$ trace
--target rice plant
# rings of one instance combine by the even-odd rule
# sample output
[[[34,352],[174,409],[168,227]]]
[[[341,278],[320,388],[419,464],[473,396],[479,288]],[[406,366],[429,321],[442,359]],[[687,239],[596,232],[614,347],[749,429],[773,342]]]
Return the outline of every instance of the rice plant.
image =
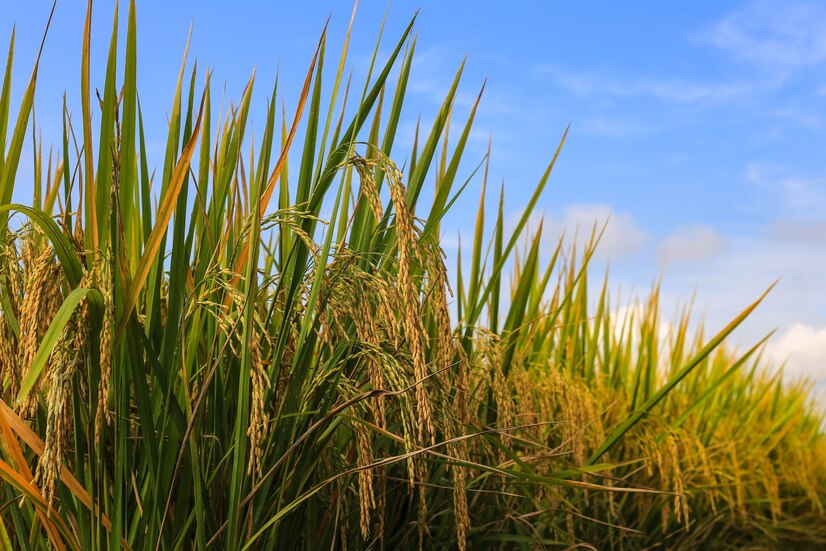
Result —
[[[761,342],[743,353],[723,341],[760,302],[750,305],[712,338],[691,330],[688,310],[663,335],[657,289],[626,316],[619,316],[607,288],[588,276],[588,264],[599,239],[598,227],[584,251],[558,246],[547,262],[541,260],[540,230],[529,232],[528,223],[565,141],[563,136],[514,229],[505,225],[503,188],[492,225],[485,209],[486,169],[463,175],[465,148],[482,91],[465,120],[452,121],[461,66],[429,130],[418,127],[412,151],[398,151],[397,139],[416,46],[412,22],[380,60],[378,43],[364,84],[344,80],[350,32],[330,70],[326,32],[322,32],[292,112],[277,109],[281,83],[270,89],[263,133],[254,140],[248,115],[255,85],[252,77],[238,102],[216,110],[209,75],[183,60],[172,102],[163,167],[149,167],[137,74],[137,14],[131,1],[125,36],[119,35],[116,9],[101,98],[93,98],[90,76],[91,1],[83,31],[79,126],[64,107],[62,136],[52,136],[58,154],[45,156],[36,134],[32,203],[11,204],[23,147],[28,143],[37,71],[35,66],[15,118],[9,116],[13,35],[0,96],[0,366],[2,377],[0,472],[5,500],[0,512],[0,539],[5,549],[527,548],[580,546],[615,549],[822,545],[826,542],[826,462],[821,413],[811,404],[806,384],[789,385],[764,367]],[[481,199],[471,247],[451,272],[440,244],[440,222],[470,183],[481,181]],[[435,182],[430,205],[421,191]]]

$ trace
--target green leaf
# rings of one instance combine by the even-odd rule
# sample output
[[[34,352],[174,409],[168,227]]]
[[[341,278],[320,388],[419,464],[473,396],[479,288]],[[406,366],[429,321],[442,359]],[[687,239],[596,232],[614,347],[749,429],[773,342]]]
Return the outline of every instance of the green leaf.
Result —
[[[720,345],[727,336],[743,322],[774,287],[776,283],[771,286],[753,303],[749,306],[716,335],[691,359],[660,389],[639,408],[632,411],[622,423],[615,427],[589,459],[585,465],[593,465],[606,453],[616,445],[628,431],[638,423],[658,404],[690,373],[715,349]]]
[[[72,287],[78,286],[82,275],[82,267],[73,246],[54,220],[40,210],[17,204],[0,205],[0,214],[6,216],[9,211],[17,211],[26,215],[42,229],[54,248],[68,281]]]
[[[102,303],[103,297],[96,289],[88,288],[77,288],[67,295],[39,344],[38,350],[26,375],[22,381],[20,390],[17,396],[18,403],[25,399],[39,377],[65,328],[79,304],[88,296]]]

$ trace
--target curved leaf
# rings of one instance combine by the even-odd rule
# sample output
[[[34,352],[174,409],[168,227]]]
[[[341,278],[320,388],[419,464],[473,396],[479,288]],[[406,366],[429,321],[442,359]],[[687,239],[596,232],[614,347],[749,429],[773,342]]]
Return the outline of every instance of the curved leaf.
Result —
[[[137,302],[138,297],[149,274],[150,268],[155,261],[177,200],[189,170],[189,166],[198,138],[204,106],[204,96],[201,101],[199,111],[191,137],[185,146],[171,176],[169,185],[157,211],[156,222],[148,239],[128,292],[125,297],[123,309],[116,333],[116,341],[122,336],[130,316]]]
[[[34,505],[37,510],[42,514],[49,514],[50,509],[48,504],[43,499],[39,491],[19,473],[12,468],[9,464],[0,459],[0,477],[19,492]],[[53,524],[57,529],[62,537],[70,544],[73,549],[79,549],[76,540],[68,526],[64,520],[57,514],[48,516],[49,522]],[[62,547],[58,541],[52,540],[52,544]]]
[[[644,404],[638,409],[631,411],[623,423],[617,425],[586,463],[586,466],[594,465],[602,456],[621,440],[624,435],[633,427],[672,391],[675,386],[681,381],[724,341],[727,336],[757,307],[776,284],[775,282],[754,302],[743,311],[731,322],[715,336],[690,360],[658,391]]]
[[[82,275],[82,267],[73,247],[55,221],[41,210],[18,204],[0,205],[0,215],[10,211],[16,211],[25,214],[42,229],[53,246],[69,283],[71,287],[76,287]]]

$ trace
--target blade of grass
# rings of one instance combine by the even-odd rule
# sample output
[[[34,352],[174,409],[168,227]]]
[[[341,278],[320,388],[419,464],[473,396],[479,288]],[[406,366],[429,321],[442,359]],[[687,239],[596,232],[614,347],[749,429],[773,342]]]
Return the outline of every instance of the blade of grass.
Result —
[[[600,446],[593,453],[585,465],[592,465],[617,444],[628,431],[638,423],[658,404],[695,368],[715,349],[720,345],[727,336],[739,326],[742,322],[760,303],[775,286],[775,282],[753,303],[749,306],[716,335],[644,404],[630,413],[626,419],[615,427]]]
[[[172,174],[167,192],[163,197],[157,213],[155,224],[144,249],[130,287],[124,299],[124,304],[121,316],[117,326],[115,341],[119,341],[124,331],[128,320],[134,308],[152,264],[156,259],[161,241],[164,236],[175,205],[185,179],[189,171],[189,164],[192,158],[197,140],[203,112],[203,97],[201,103],[192,136],[183,149],[179,160]]]

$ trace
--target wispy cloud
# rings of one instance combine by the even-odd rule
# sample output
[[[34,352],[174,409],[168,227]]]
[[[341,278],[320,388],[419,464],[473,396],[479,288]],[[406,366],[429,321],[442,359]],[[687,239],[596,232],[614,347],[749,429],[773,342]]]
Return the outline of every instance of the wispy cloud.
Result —
[[[726,246],[726,238],[710,226],[699,225],[680,229],[664,238],[660,247],[660,256],[662,260],[670,264],[677,264],[685,262],[701,260],[722,252]]]
[[[766,205],[776,217],[785,214],[792,214],[800,216],[822,218],[826,208],[826,178],[820,177],[815,177],[793,173],[783,165],[763,162],[749,162],[745,169],[745,177],[755,194],[755,199],[758,205]]]
[[[821,127],[821,117],[816,113],[811,110],[806,110],[795,107],[785,106],[767,110],[763,115],[770,120],[775,120],[797,128],[802,128],[810,130],[819,130]]]
[[[772,238],[784,241],[826,246],[826,214],[823,219],[816,221],[807,221],[794,218],[785,218],[772,221],[769,226],[767,234]]]
[[[801,376],[820,381],[826,381],[826,326],[818,327],[798,322],[771,341],[767,347],[767,352],[770,358],[779,365],[785,364],[784,372],[791,377]]]
[[[613,138],[624,138],[648,135],[657,130],[654,126],[645,122],[624,117],[616,116],[595,116],[583,121],[578,130],[586,135]]]
[[[773,330],[779,330],[768,343],[765,367],[772,369],[786,363],[785,374],[794,377],[805,376],[826,386],[826,297],[822,292],[822,272],[826,267],[826,248],[822,244],[793,240],[783,240],[767,235],[759,236],[718,235],[714,230],[697,228],[679,230],[662,242],[664,248],[674,249],[668,242],[685,246],[686,260],[677,266],[671,261],[664,271],[661,293],[662,309],[666,316],[681,309],[692,296],[696,318],[711,333],[722,328],[766,290],[773,281],[781,278],[776,287],[747,319],[729,342],[743,350]],[[622,297],[619,303],[633,306],[635,297],[644,297],[651,273],[647,272],[641,276],[612,278],[611,290],[636,289],[630,297]],[[645,264],[649,249],[644,247],[633,263]],[[692,241],[691,234],[699,236]]]
[[[794,69],[826,62],[826,35],[823,31],[826,26],[826,4],[810,2],[795,2],[772,0],[759,0],[750,3],[692,36],[693,41],[707,44],[726,50],[736,59],[771,68]]]
[[[661,77],[639,76],[626,78],[616,77],[597,71],[572,71],[548,65],[542,65],[535,70],[539,73],[550,76],[555,84],[578,96],[605,95],[619,97],[646,97],[673,104],[691,104],[703,102],[714,103],[747,97],[773,83],[767,82],[757,86],[752,82],[739,81],[725,82],[697,82],[687,79],[675,77]]]
[[[776,328],[784,332],[794,325],[800,323],[816,326],[826,325],[826,298],[822,291],[822,274],[826,266],[826,248],[819,244],[795,240],[779,240],[765,235],[761,237],[727,236],[726,253],[714,255],[699,262],[684,263],[677,269],[665,269],[665,288],[674,303],[696,291],[698,308],[706,315],[710,327],[721,327],[742,309],[760,295],[774,280],[781,279],[776,287],[745,324],[750,339],[758,338]]]
[[[442,105],[463,60],[453,51],[441,46],[431,46],[417,50],[412,63],[408,90],[420,96],[433,105]],[[491,116],[500,116],[511,115],[519,110],[512,102],[510,98],[496,89],[497,83],[488,83],[479,106],[480,113]],[[474,82],[467,79],[467,71],[455,95],[454,105],[469,110],[476,101],[483,81]]]
[[[635,256],[650,239],[646,232],[639,226],[635,218],[629,213],[615,211],[611,206],[604,204],[574,204],[566,207],[560,212],[547,211],[535,213],[529,220],[530,228],[536,230],[541,222],[543,226],[543,243],[548,251],[557,246],[559,240],[563,235],[569,244],[576,243],[580,252],[588,242],[594,229],[598,232],[603,230],[595,256],[598,260],[613,261],[623,261]],[[511,227],[515,225],[521,213],[515,213],[510,217]]]

